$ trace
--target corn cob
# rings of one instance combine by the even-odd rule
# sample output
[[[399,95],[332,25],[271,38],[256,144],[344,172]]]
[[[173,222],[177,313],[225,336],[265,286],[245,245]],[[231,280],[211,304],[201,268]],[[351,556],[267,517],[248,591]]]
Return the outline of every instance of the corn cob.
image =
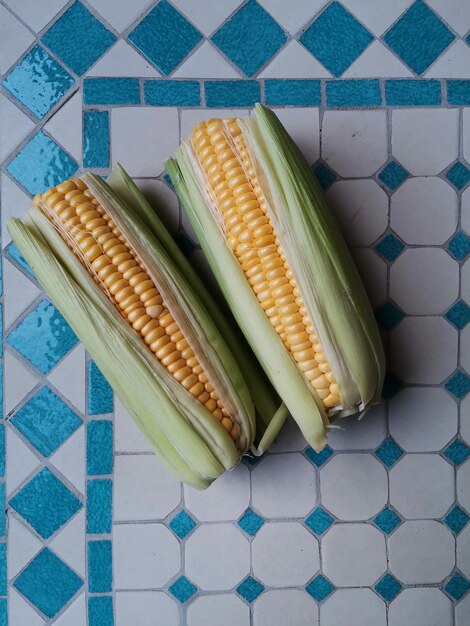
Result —
[[[371,309],[362,285],[338,228],[306,163],[297,148],[272,112],[257,104],[255,117],[223,120],[211,119],[196,126],[190,138],[180,146],[175,160],[168,161],[167,169],[213,271],[236,319],[273,384],[314,448],[321,449],[325,442],[325,429],[331,419],[360,411],[379,399],[383,378],[384,360],[382,347]]]

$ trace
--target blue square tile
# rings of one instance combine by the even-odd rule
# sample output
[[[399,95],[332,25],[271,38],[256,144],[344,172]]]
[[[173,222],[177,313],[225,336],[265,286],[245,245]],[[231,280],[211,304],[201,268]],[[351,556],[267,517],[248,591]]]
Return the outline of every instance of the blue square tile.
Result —
[[[395,577],[388,573],[384,575],[374,587],[374,588],[381,597],[388,602],[390,602],[399,594],[403,587],[399,581]]]
[[[83,122],[83,164],[85,168],[108,167],[110,160],[110,136],[109,115],[109,111],[85,111]]]
[[[445,384],[445,388],[457,399],[461,399],[467,395],[470,391],[470,377],[462,371],[457,370]]]
[[[26,520],[43,538],[47,539],[69,520],[83,505],[71,492],[48,468],[44,468],[27,483],[10,501],[10,506]]]
[[[89,541],[87,545],[88,569],[88,590],[92,593],[104,593],[112,591],[112,544],[110,540],[98,540],[94,541]]]
[[[191,598],[197,591],[197,587],[192,583],[185,577],[181,575],[169,588],[169,592],[182,604]]]
[[[7,558],[6,543],[1,543],[0,546],[0,595],[6,596],[8,591],[7,588]]]
[[[68,407],[49,387],[43,387],[21,407],[12,418],[11,422],[43,456],[49,457],[83,422],[73,410]]]
[[[318,182],[324,191],[337,179],[336,174],[327,166],[323,163],[320,163],[313,168],[313,172]]]
[[[407,171],[395,161],[391,161],[378,175],[378,177],[389,189],[393,191],[403,182],[407,179],[409,175]]]
[[[459,190],[463,188],[470,180],[470,172],[469,168],[464,165],[460,162],[456,162],[452,167],[446,174],[446,178],[452,183],[455,188]]]
[[[77,0],[67,10],[42,37],[42,42],[64,62],[76,75],[81,75],[102,56],[118,38],[112,33]]]
[[[6,598],[0,598],[0,626],[8,626],[8,602]]]
[[[404,250],[405,246],[397,237],[391,234],[387,234],[375,247],[375,250],[386,260],[390,262],[394,261],[401,253]]]
[[[446,458],[454,464],[459,465],[465,461],[470,455],[470,448],[462,440],[456,439],[444,450],[443,454]]]
[[[470,253],[470,238],[464,233],[460,231],[453,236],[448,243],[447,246],[449,252],[456,260],[461,261]]]
[[[36,45],[6,77],[1,84],[39,119],[43,118],[75,82],[71,75],[61,66],[40,46]]]
[[[264,591],[265,587],[258,581],[249,575],[236,589],[237,593],[250,603],[252,602]]]
[[[182,510],[170,521],[169,526],[174,533],[181,539],[183,539],[196,527],[196,523],[190,515],[186,511]]]
[[[306,590],[317,602],[320,602],[327,598],[335,590],[335,586],[321,574],[319,574],[307,585]]]
[[[184,16],[165,0],[161,0],[129,35],[129,41],[165,75],[169,75],[187,56],[202,39],[201,33],[193,27]]]
[[[114,626],[113,601],[112,596],[99,596],[97,597],[90,597],[88,600],[88,626]]]
[[[108,475],[112,473],[113,465],[113,423],[109,420],[93,420],[88,422],[87,427],[87,448],[86,452],[87,460],[87,474],[92,475]]]
[[[455,505],[443,519],[443,522],[456,534],[460,533],[467,524],[470,518],[466,512],[457,505]]]
[[[460,300],[450,308],[445,315],[446,319],[450,322],[459,330],[463,329],[470,321],[470,308],[464,301]]]
[[[265,80],[265,103],[270,106],[320,106],[321,102],[320,80],[274,79],[272,80]]]
[[[137,78],[88,78],[83,81],[83,99],[86,104],[107,104],[111,105],[140,104],[140,86]]]
[[[6,341],[44,374],[48,374],[57,363],[79,342],[73,332],[57,309],[48,300],[42,300],[8,335]]]
[[[459,600],[467,593],[470,588],[470,582],[462,575],[457,571],[449,580],[444,587],[444,589],[450,597],[451,596],[454,600]]]
[[[109,479],[96,479],[87,481],[87,485],[86,502],[87,506],[86,517],[86,532],[90,534],[95,534],[110,533],[112,526],[112,481]]]
[[[326,445],[319,453],[315,452],[312,448],[308,447],[305,451],[305,453],[308,458],[316,467],[320,467],[325,464],[328,459],[333,455],[333,451],[329,445]]]
[[[4,426],[0,424],[0,475],[2,478],[5,474],[5,428]]]
[[[265,521],[260,515],[256,514],[253,510],[249,508],[244,513],[238,521],[238,525],[248,534],[253,537],[254,537],[259,530],[264,525]]]
[[[320,507],[317,507],[304,521],[305,525],[318,535],[323,534],[334,522],[334,518],[326,511]]]
[[[447,80],[447,96],[449,104],[458,106],[470,104],[470,80]],[[468,37],[467,42],[468,44]]]
[[[355,79],[353,80],[346,80],[328,81],[326,84],[326,96],[327,106],[332,108],[347,107],[376,107],[382,105],[382,99],[379,80],[371,79],[365,79],[359,80]]]
[[[83,582],[66,564],[47,548],[44,548],[29,564],[21,573],[14,583],[14,587],[19,591],[48,618],[53,618],[62,608],[77,592],[82,587]]]
[[[341,75],[369,45],[374,39],[373,35],[357,21],[355,17],[337,2],[333,2],[325,9],[300,38],[301,42],[311,54],[315,56],[335,77]]]
[[[376,525],[387,535],[391,533],[401,522],[401,518],[391,509],[386,506],[373,520]]]
[[[423,73],[441,54],[455,38],[454,36],[434,12],[421,0],[417,0],[391,28],[384,36],[384,41],[399,57],[405,63],[418,74]]]
[[[211,38],[213,43],[247,76],[251,77],[261,69],[287,41],[287,36],[277,22],[254,0],[248,0]]]
[[[8,172],[32,195],[43,192],[69,178],[77,171],[78,165],[74,159],[40,130],[22,149],[13,159],[7,167]]]
[[[250,80],[232,80],[230,81],[205,81],[204,85],[206,105],[209,107],[223,108],[221,107],[246,107],[253,106],[260,101],[260,86],[258,81]]]
[[[397,79],[399,80],[387,80],[385,83],[385,96],[386,104],[390,106],[436,106],[442,103],[441,84],[439,80]]]
[[[94,362],[89,360],[88,365],[88,415],[98,415],[112,413],[113,409],[113,392],[111,387],[108,382]]]
[[[387,301],[380,307],[376,310],[375,315],[377,320],[382,326],[388,330],[390,330],[395,327],[398,323],[402,321],[405,316],[404,312],[397,306],[391,302]]]
[[[199,82],[187,80],[147,80],[144,84],[144,93],[145,103],[152,106],[199,106],[201,96],[200,92],[201,90]]]
[[[384,464],[388,468],[392,467],[403,455],[404,453],[400,446],[390,437],[383,441],[381,445],[376,449],[375,454]]]

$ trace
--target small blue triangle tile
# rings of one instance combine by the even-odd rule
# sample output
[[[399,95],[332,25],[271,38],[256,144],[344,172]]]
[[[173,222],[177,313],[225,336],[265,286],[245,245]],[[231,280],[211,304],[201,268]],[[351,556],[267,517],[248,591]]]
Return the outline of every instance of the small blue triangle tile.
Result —
[[[376,525],[386,534],[388,535],[400,525],[402,521],[398,514],[390,508],[386,506],[373,520]]]
[[[456,162],[446,173],[446,177],[457,190],[461,190],[470,180],[470,169],[460,162]]]
[[[327,598],[335,590],[335,586],[327,579],[323,575],[319,574],[314,578],[310,582],[306,587],[306,591],[318,602],[320,602]]]
[[[387,234],[381,241],[375,245],[375,249],[386,261],[392,262],[404,251],[405,246],[396,236],[392,234]]]
[[[181,539],[184,539],[197,525],[193,518],[184,510],[175,515],[172,519],[169,524],[169,526],[174,533]]]
[[[445,314],[445,318],[451,323],[459,330],[462,330],[470,321],[470,307],[462,300],[458,300]]]
[[[467,524],[470,518],[466,512],[456,504],[443,519],[443,522],[456,534],[460,533]]]
[[[377,320],[385,329],[390,330],[395,327],[398,323],[402,321],[405,316],[404,312],[396,305],[390,301],[386,301],[380,308],[376,310],[375,315]]]
[[[169,592],[182,604],[191,598],[197,591],[197,587],[185,577],[181,575],[169,588]]]
[[[461,261],[465,259],[470,252],[470,238],[466,234],[460,231],[454,235],[447,244],[447,248],[449,252],[456,260]]]
[[[468,591],[470,588],[470,583],[468,579],[458,572],[455,572],[445,585],[444,589],[448,595],[452,598],[457,601],[461,599]]]
[[[383,441],[381,445],[375,450],[375,454],[384,464],[388,468],[392,467],[403,455],[404,453],[400,446],[390,437]]]
[[[407,179],[409,175],[407,171],[400,165],[395,161],[390,161],[381,171],[378,175],[379,180],[380,180],[393,192],[403,182]]]
[[[249,575],[236,589],[237,593],[250,603],[252,602],[264,591],[265,587],[258,581]]]
[[[385,376],[384,381],[382,392],[382,397],[385,399],[390,399],[396,395],[400,391],[403,386],[403,382],[392,372],[387,372]]]
[[[395,577],[388,573],[386,573],[378,582],[374,587],[374,588],[381,597],[388,602],[390,602],[399,594],[403,587],[402,585]]]
[[[255,513],[252,509],[248,508],[237,522],[239,527],[243,529],[247,534],[253,537],[261,528],[264,525],[265,521],[261,516]]]
[[[455,439],[444,451],[443,454],[446,458],[454,464],[459,465],[463,463],[470,455],[470,450],[469,446],[459,439]]]
[[[337,175],[326,165],[324,163],[320,163],[313,168],[313,172],[323,190],[326,190],[337,179]]]
[[[251,453],[251,451],[249,451],[243,455],[242,460],[243,462],[247,464],[248,467],[253,467],[257,465],[264,457],[264,455],[260,456],[256,456]]]
[[[12,242],[9,243],[5,250],[7,256],[23,269],[25,274],[27,274],[29,278],[34,278],[32,271],[30,267],[18,249],[16,245]]]
[[[456,370],[449,380],[444,385],[447,390],[457,399],[461,399],[467,395],[470,391],[470,378],[467,374],[460,370]]]
[[[304,523],[307,527],[311,529],[315,534],[320,535],[324,533],[334,522],[334,518],[326,511],[322,507],[318,507],[305,519]]]
[[[325,464],[328,460],[333,454],[333,451],[329,445],[326,445],[319,453],[315,452],[310,446],[304,451],[307,457],[316,467],[320,467]]]

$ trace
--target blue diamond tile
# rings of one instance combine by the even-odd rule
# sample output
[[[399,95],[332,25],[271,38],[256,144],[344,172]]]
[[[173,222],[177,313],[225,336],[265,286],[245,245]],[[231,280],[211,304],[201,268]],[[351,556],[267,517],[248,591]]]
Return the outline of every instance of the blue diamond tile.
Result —
[[[77,171],[78,165],[74,159],[40,130],[22,149],[13,159],[7,167],[8,172],[29,192],[34,195],[40,193],[70,177]]]
[[[352,16],[339,2],[334,2],[328,6],[302,35],[300,41],[310,53],[316,57],[328,70],[336,76],[341,75],[369,45],[374,39],[373,35]]]
[[[186,511],[182,510],[170,521],[169,526],[174,533],[181,539],[185,538],[196,526],[196,523],[190,515]]]
[[[82,424],[82,420],[48,387],[43,387],[22,406],[11,419],[11,423],[27,438],[42,455],[48,457]]]
[[[44,538],[50,537],[73,516],[76,512],[82,508],[82,504],[49,469],[44,468],[25,485],[10,501],[10,506],[16,511]]]
[[[248,451],[242,458],[243,462],[252,467],[256,466],[264,457],[264,455],[260,456],[256,456],[250,451]]]
[[[459,161],[452,166],[446,174],[446,178],[452,183],[455,188],[459,190],[463,188],[470,180],[470,172],[469,168],[464,165]]]
[[[319,535],[323,534],[334,522],[334,518],[326,511],[322,507],[318,507],[305,519],[304,524],[308,527],[315,533]]]
[[[387,372],[385,376],[384,381],[382,392],[382,397],[385,399],[390,399],[394,396],[399,392],[403,385],[402,381],[392,372]]]
[[[182,576],[176,580],[169,588],[170,593],[182,604],[191,598],[197,591],[197,587],[192,583],[191,583],[186,577]]]
[[[305,453],[308,458],[316,467],[320,467],[333,455],[333,451],[329,445],[326,445],[319,453],[315,452],[312,448],[308,447],[305,451]]]
[[[401,519],[394,511],[387,507],[385,507],[373,520],[376,525],[386,534],[388,535],[401,523]]]
[[[254,0],[249,0],[211,37],[212,41],[245,75],[251,77],[261,69],[285,43],[287,39],[286,35],[282,29],[272,17]]]
[[[462,575],[457,571],[449,580],[444,587],[444,590],[454,599],[458,601],[467,593],[470,588],[470,582]]]
[[[249,602],[252,602],[264,591],[265,587],[259,582],[249,575],[236,589],[237,593]]]
[[[401,253],[404,250],[405,246],[397,237],[391,234],[387,234],[375,247],[375,249],[386,261],[393,262]]]
[[[317,602],[320,602],[329,596],[335,589],[334,585],[322,575],[318,575],[307,585],[306,590]]]
[[[444,450],[443,454],[446,458],[454,464],[458,465],[464,462],[470,455],[470,449],[462,440],[456,439]]]
[[[390,437],[385,440],[382,443],[375,451],[376,456],[389,468],[393,465],[402,457],[404,453],[400,446]]]
[[[326,190],[337,178],[336,174],[327,166],[323,163],[319,163],[318,165],[314,167],[313,172],[323,190]]]
[[[470,518],[466,512],[457,505],[455,505],[443,519],[444,523],[456,534],[460,533],[467,524]]]
[[[449,252],[456,260],[461,261],[470,253],[470,238],[464,233],[460,231],[453,236],[448,243],[447,246]]]
[[[180,249],[186,256],[197,249],[197,246],[190,237],[187,236],[185,232],[179,231],[174,235],[174,239]]]
[[[445,384],[445,387],[452,395],[458,399],[461,399],[467,395],[470,391],[470,377],[463,372],[457,370],[452,376]]]
[[[1,84],[38,118],[42,119],[75,82],[71,75],[61,66],[40,46],[36,45],[30,51],[12,71],[7,75]]]
[[[42,37],[42,42],[64,62],[76,75],[81,75],[95,63],[116,41],[117,37],[112,33],[80,2],[76,1],[67,10]]]
[[[388,573],[384,575],[374,587],[374,588],[381,597],[388,602],[390,602],[399,594],[403,587],[399,581],[390,574]]]
[[[460,330],[464,328],[470,321],[470,307],[466,303],[460,300],[450,308],[445,315],[446,319],[453,324],[456,328]]]
[[[25,568],[14,582],[14,587],[45,615],[49,618],[53,618],[62,608],[77,592],[83,585],[82,579],[73,572],[66,564],[47,548],[44,548]]]
[[[388,330],[390,330],[403,320],[405,316],[404,312],[401,309],[391,302],[388,301],[381,306],[375,313],[376,319],[382,326]]]
[[[184,16],[165,0],[161,0],[129,35],[129,41],[165,75],[170,74],[187,56],[202,39],[201,33],[192,26]]]
[[[403,182],[407,179],[409,175],[407,171],[395,161],[392,161],[378,174],[378,178],[391,190],[393,191]]]
[[[248,534],[253,537],[258,532],[265,522],[263,518],[250,509],[247,509],[238,521],[238,525]]]
[[[43,300],[7,335],[7,342],[27,359],[44,374],[48,374],[57,363],[78,343],[78,339],[57,309],[48,300]]]
[[[417,0],[391,28],[384,36],[384,42],[397,54],[399,58],[418,74],[423,73],[441,54],[455,38],[438,16],[421,0]]]

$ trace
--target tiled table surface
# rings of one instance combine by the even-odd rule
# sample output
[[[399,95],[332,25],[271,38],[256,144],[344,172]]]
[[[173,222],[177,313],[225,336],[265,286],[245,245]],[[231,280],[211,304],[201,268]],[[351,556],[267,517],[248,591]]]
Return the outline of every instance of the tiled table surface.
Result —
[[[467,0],[345,0],[341,3],[313,0],[197,0],[87,0],[0,0],[0,137],[3,273],[3,418],[0,431],[0,496],[8,513],[0,518],[0,624],[14,626],[156,626],[312,626],[469,626],[470,612],[470,259],[470,5]],[[326,450],[316,455],[289,423],[268,455],[257,462],[247,459],[203,494],[181,486],[161,466],[59,313],[43,296],[8,236],[6,218],[26,212],[32,195],[85,168],[104,174],[119,160],[150,198],[157,198],[168,226],[195,264],[203,263],[190,229],[164,176],[163,163],[198,120],[216,115],[243,115],[258,99],[273,107],[306,154],[326,192],[365,280],[389,354],[389,369],[382,403],[359,422],[348,418],[342,430],[332,430]]]

